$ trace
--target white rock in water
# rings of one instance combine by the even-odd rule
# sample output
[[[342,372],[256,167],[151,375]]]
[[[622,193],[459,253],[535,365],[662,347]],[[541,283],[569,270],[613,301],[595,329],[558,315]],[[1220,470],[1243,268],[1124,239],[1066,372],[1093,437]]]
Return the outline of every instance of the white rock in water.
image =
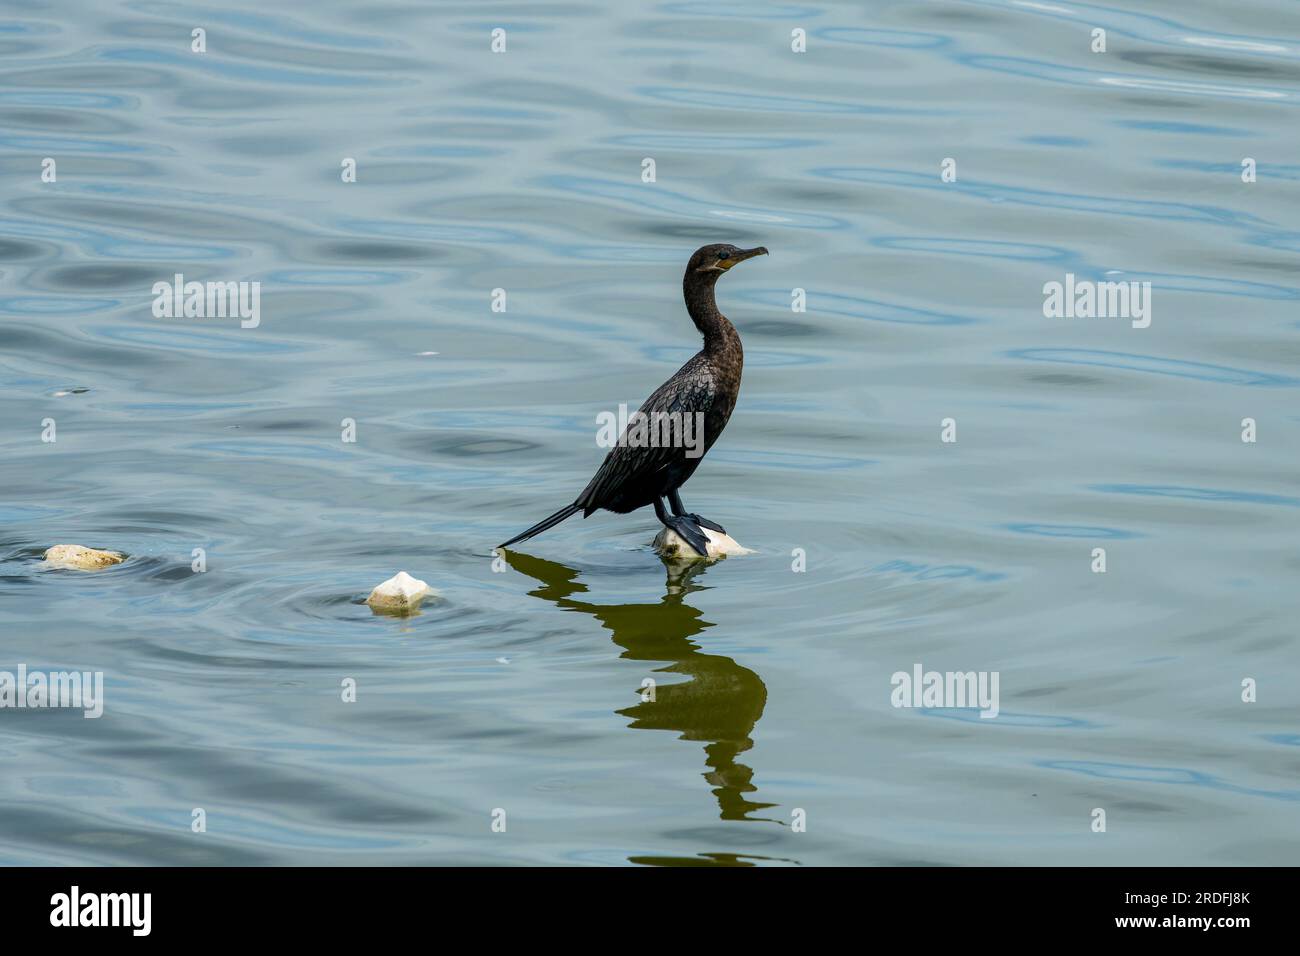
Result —
[[[674,531],[664,527],[654,540],[654,546],[663,556],[679,560],[705,560]],[[703,532],[707,539],[707,559],[712,560],[732,556],[755,553],[737,543],[730,535],[702,527]]]
[[[93,549],[73,544],[55,545],[45,551],[44,558],[47,565],[53,568],[84,570],[97,570],[123,562],[126,558],[120,553]]]
[[[374,588],[368,598],[366,603],[376,610],[394,612],[408,612],[416,610],[423,599],[434,593],[426,582],[414,578],[403,571]]]

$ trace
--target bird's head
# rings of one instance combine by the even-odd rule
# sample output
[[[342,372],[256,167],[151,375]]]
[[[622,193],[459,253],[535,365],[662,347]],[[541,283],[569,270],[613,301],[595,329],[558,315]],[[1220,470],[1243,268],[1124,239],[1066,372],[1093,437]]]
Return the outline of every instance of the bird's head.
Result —
[[[757,247],[750,249],[742,249],[730,244],[723,243],[703,246],[692,255],[687,267],[687,275],[696,274],[715,278],[740,262],[759,255],[766,255],[769,251],[764,247]]]

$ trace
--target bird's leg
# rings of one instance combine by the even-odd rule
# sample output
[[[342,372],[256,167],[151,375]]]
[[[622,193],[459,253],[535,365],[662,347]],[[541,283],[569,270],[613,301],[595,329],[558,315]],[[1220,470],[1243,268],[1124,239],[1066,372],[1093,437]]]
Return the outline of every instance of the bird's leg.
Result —
[[[677,488],[668,492],[669,502],[674,515],[690,518],[697,526],[725,534],[725,530],[722,526],[703,518],[697,514],[686,512],[682,503]]]
[[[654,507],[656,516],[664,526],[674,531],[695,551],[702,556],[707,557],[707,538],[696,524],[687,516],[678,514],[671,516],[667,514],[662,499],[654,498]]]

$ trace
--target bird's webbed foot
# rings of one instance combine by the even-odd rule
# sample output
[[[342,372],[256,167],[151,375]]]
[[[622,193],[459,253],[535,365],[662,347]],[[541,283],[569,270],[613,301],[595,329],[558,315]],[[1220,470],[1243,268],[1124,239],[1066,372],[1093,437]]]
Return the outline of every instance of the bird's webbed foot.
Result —
[[[707,548],[708,542],[699,525],[692,520],[694,516],[683,515],[679,516],[665,517],[664,525],[679,535],[695,552],[704,557],[708,556]]]
[[[722,534],[726,534],[725,529],[720,525],[702,517],[697,514],[691,513],[684,516],[693,521],[698,527],[708,529]]]

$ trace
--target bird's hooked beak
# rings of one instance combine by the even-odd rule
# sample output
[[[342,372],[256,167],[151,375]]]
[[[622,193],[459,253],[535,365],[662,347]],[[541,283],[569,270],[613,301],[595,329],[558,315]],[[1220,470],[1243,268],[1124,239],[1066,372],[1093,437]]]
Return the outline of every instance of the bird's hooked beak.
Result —
[[[768,250],[764,247],[760,246],[749,250],[743,250],[734,256],[724,259],[720,259],[717,264],[718,268],[725,272],[738,263],[760,255],[768,255]]]

